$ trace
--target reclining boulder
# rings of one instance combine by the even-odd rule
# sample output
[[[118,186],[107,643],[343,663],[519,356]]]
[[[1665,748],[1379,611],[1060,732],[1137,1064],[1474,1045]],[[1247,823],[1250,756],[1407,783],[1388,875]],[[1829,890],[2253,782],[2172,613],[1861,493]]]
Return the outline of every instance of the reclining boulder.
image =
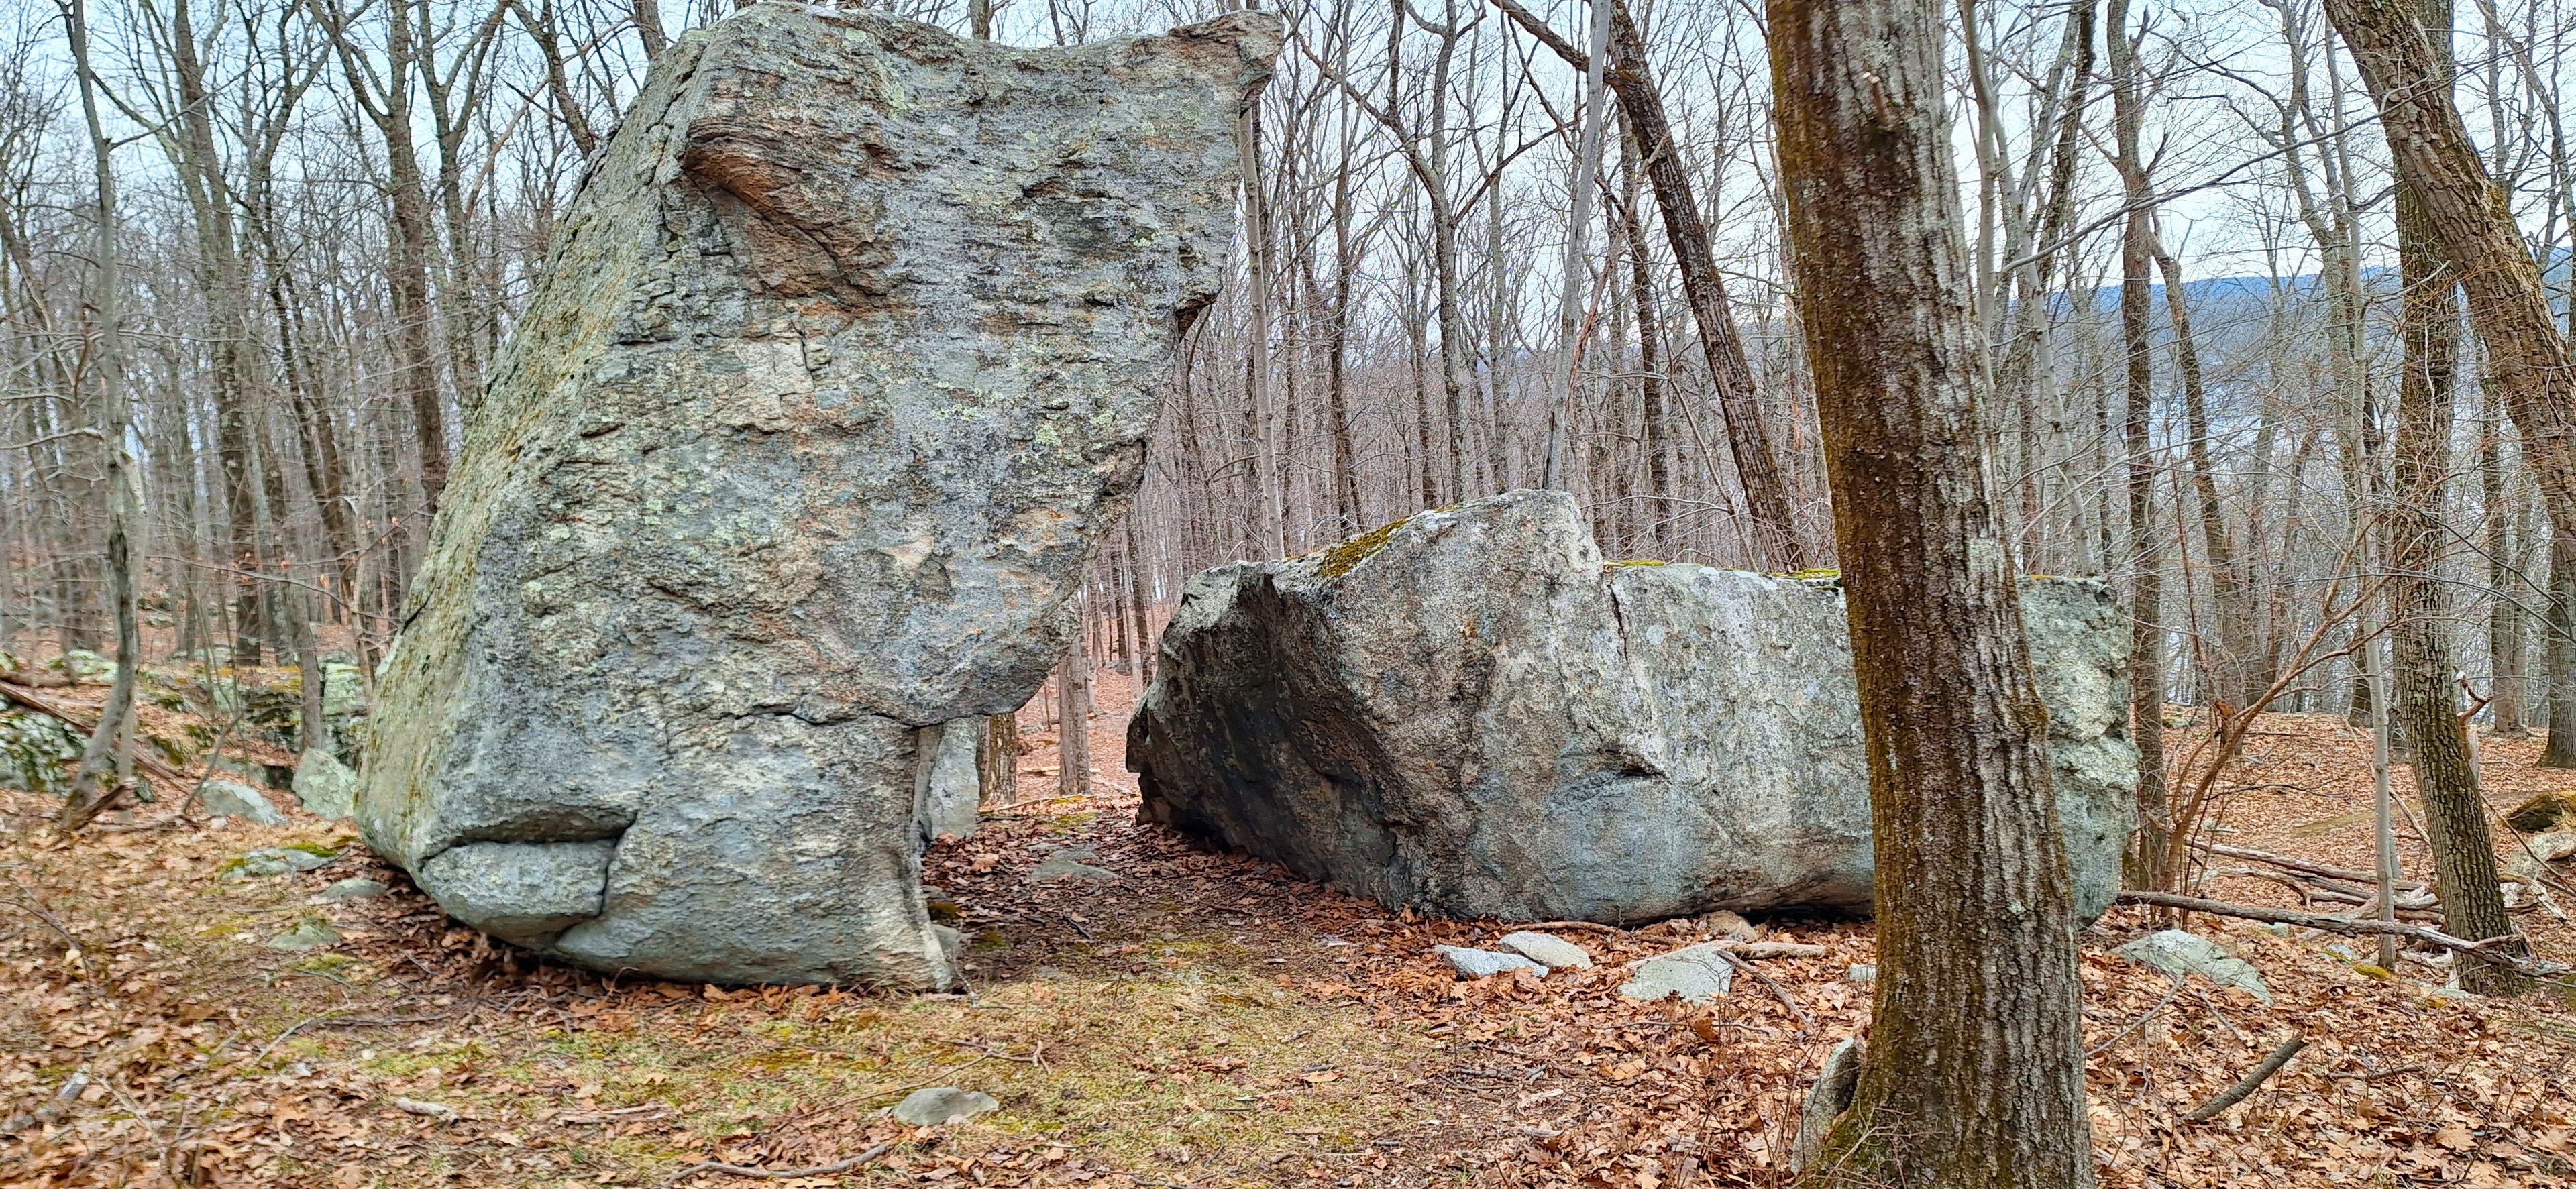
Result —
[[[762,2],[674,43],[583,180],[528,308],[471,424],[381,682],[358,814],[366,840],[461,920],[541,952],[596,968],[685,980],[944,987],[953,980],[919,892],[919,839],[956,828],[956,751],[983,716],[1020,707],[1064,651],[1070,600],[1092,553],[1132,499],[1179,333],[1218,290],[1238,182],[1234,127],[1282,42],[1275,16],[1241,12],[1170,33],[1063,49],[1013,50],[873,13]]]
[[[1843,598],[1833,583],[1680,564],[1603,562],[1577,505],[1563,492],[1521,491],[1414,517],[1295,560],[1225,566],[1195,576],[1161,641],[1157,674],[1129,727],[1128,765],[1140,775],[1143,819],[1283,863],[1300,874],[1392,906],[1456,917],[1643,922],[1722,909],[1868,912],[1872,902],[1871,804]],[[2098,917],[2116,892],[2121,851],[2133,828],[2136,751],[2127,738],[2126,624],[2099,580],[2035,579],[2021,596],[2039,695],[2048,708],[2056,795],[2083,920]]]

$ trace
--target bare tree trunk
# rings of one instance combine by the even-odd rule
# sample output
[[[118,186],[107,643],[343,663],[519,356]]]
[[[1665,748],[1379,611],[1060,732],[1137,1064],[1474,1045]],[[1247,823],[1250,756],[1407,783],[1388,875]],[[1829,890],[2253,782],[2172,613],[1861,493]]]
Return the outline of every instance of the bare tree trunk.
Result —
[[[2251,582],[2229,526],[2211,452],[2212,431],[2203,374],[2191,321],[2181,265],[2159,242],[2154,251],[2159,275],[2163,277],[2177,373],[2185,396],[2186,449],[2204,554],[2212,575],[2216,636],[2211,665],[2215,698],[2237,708],[2248,705],[2259,691],[2249,686],[2248,663],[2254,652]]]
[[[2518,591],[2527,588],[2516,564],[2525,551],[2518,521],[2523,506],[2514,497],[2505,468],[2502,445],[2502,412],[2491,385],[2481,384],[2485,405],[2478,458],[2487,585],[2490,591],[2487,630],[2491,671],[2489,687],[2491,732],[2500,738],[2528,738],[2525,660],[2527,621]]]
[[[2121,247],[2122,278],[2120,312],[2124,358],[2123,444],[2126,455],[2127,563],[2136,573],[2131,588],[2132,646],[2127,669],[2131,688],[2131,733],[2138,747],[2138,829],[2125,874],[2128,886],[2162,890],[2170,874],[2162,869],[2169,827],[2162,741],[2165,667],[2164,634],[2161,618],[2163,549],[2155,514],[2156,459],[2152,441],[2153,367],[2150,320],[2151,261],[2155,242],[2153,196],[2140,148],[2143,100],[2137,48],[2127,25],[2128,0],[2110,0],[2107,11],[2115,127],[2115,165],[2121,176],[2125,216]]]
[[[2395,715],[2408,742],[2448,933],[2478,941],[2515,932],[2503,902],[2476,764],[2453,688],[2458,672],[2447,636],[2451,607],[2441,570],[2449,528],[2441,522],[2449,464],[2459,340],[2455,274],[2446,269],[2429,213],[2412,185],[2401,179],[2395,198],[2403,290],[2403,350],[2394,456],[2395,499],[2388,512]],[[2448,86],[2451,75],[2449,0],[2415,0],[2423,30],[2433,41],[2427,85]],[[2524,981],[2507,966],[2464,953],[2455,968],[2462,988],[2485,994],[2516,994]]]
[[[1017,777],[1020,737],[1016,712],[988,716],[978,754],[979,782],[979,804],[986,808],[1005,808],[1015,805],[1018,798]]]
[[[1852,1105],[1836,1120],[1810,1184],[2072,1189],[2092,1185],[2072,888],[2044,749],[2046,716],[2034,691],[2008,552],[1999,538],[1979,407],[1991,394],[1970,294],[1943,84],[1942,7],[1936,0],[1770,0],[1768,14],[1775,106],[1797,295],[1824,436],[1871,775],[1881,970],[1866,1062]]]
[[[128,419],[122,362],[117,246],[118,195],[113,163],[113,145],[104,128],[98,104],[100,87],[91,57],[85,0],[72,0],[65,12],[92,159],[95,189],[88,302],[93,320],[82,371],[96,378],[101,423],[97,440],[105,459],[104,492],[107,502],[106,569],[117,642],[117,667],[108,698],[76,768],[58,825],[66,833],[82,829],[115,799],[130,761],[131,731],[139,669],[143,661],[129,528],[132,483],[126,449]]]
[[[2536,767],[2576,770],[2576,536],[2553,531],[2550,540],[2548,585],[2547,634],[2543,649],[2547,694],[2547,732],[2543,752]]]
[[[1630,266],[1629,279],[1638,326],[1640,385],[1643,426],[1641,448],[1645,456],[1649,498],[1647,512],[1654,558],[1671,558],[1675,550],[1670,463],[1673,440],[1665,381],[1661,316],[1654,293],[1652,264],[1636,198],[1640,182],[1639,149],[1633,135],[1627,135],[1623,144],[1622,177],[1625,198],[1621,220],[1627,243]]]
[[[1062,797],[1084,797],[1090,793],[1091,754],[1089,744],[1089,724],[1092,706],[1089,655],[1092,609],[1087,603],[1080,607],[1079,626],[1067,655],[1059,668],[1059,750],[1058,791]]]

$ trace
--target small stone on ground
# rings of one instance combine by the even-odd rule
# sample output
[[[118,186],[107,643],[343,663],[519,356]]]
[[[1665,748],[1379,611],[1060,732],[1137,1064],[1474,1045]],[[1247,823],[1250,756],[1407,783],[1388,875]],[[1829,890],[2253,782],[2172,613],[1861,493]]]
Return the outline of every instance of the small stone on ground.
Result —
[[[1074,879],[1090,882],[1108,882],[1120,878],[1116,872],[1079,861],[1092,855],[1091,847],[1080,847],[1057,851],[1043,860],[1031,870],[1028,877],[1031,883],[1054,879]]]
[[[1576,944],[1549,933],[1532,931],[1517,931],[1504,936],[1496,943],[1503,949],[1521,954],[1542,965],[1554,969],[1570,968],[1590,969],[1593,964],[1587,951]]]
[[[2233,956],[2213,941],[2181,930],[2163,930],[2121,945],[2115,951],[2135,962],[2163,972],[2178,981],[2195,974],[2213,983],[2241,988],[2265,1004],[2272,1003],[2272,995],[2253,965]]]
[[[1721,952],[1723,942],[1708,942],[1682,949],[1636,964],[1632,980],[1618,989],[1621,996],[1649,1002],[1675,996],[1690,1004],[1703,1004],[1729,994],[1734,972],[1732,964]]]
[[[894,1119],[918,1127],[940,1126],[968,1119],[998,1109],[999,1101],[987,1094],[950,1087],[919,1089],[892,1109]]]
[[[216,779],[205,782],[199,795],[199,805],[211,816],[234,818],[263,826],[286,826],[291,820],[255,789],[235,781]]]
[[[1447,960],[1461,978],[1478,979],[1515,970],[1529,970],[1542,979],[1550,972],[1548,967],[1519,954],[1443,945],[1435,947],[1437,952]]]
[[[351,878],[338,881],[310,899],[314,903],[335,903],[374,898],[388,891],[387,885],[375,880],[363,878]]]
[[[336,856],[295,847],[269,847],[248,851],[224,870],[221,878],[232,880],[272,877],[317,869],[333,861]]]
[[[335,944],[342,940],[342,934],[317,918],[307,917],[300,921],[294,929],[269,940],[266,944],[269,949],[291,952],[300,952]]]

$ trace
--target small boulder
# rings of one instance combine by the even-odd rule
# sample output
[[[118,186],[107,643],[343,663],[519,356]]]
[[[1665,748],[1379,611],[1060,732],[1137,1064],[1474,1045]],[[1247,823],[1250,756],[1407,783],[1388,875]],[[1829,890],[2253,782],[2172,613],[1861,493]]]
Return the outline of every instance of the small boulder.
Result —
[[[2168,929],[2142,937],[2120,946],[2114,951],[2133,961],[2164,973],[2178,982],[2194,974],[2219,985],[2241,988],[2268,1006],[2273,997],[2254,966],[2232,955],[2211,940],[2184,931]]]
[[[337,855],[326,850],[307,849],[300,847],[262,847],[248,852],[224,866],[220,878],[230,880],[274,877],[296,872],[313,870],[331,863]]]
[[[338,881],[310,899],[310,903],[321,904],[347,902],[371,898],[382,895],[388,890],[387,885],[375,880],[363,878],[351,878]]]
[[[1504,949],[1520,954],[1546,967],[1557,969],[1569,968],[1590,969],[1593,964],[1587,952],[1578,945],[1549,933],[1530,931],[1518,931],[1504,936],[1496,943]]]
[[[1549,973],[1549,967],[1519,954],[1443,945],[1435,947],[1437,953],[1446,959],[1460,977],[1468,979],[1479,979],[1516,970],[1530,970],[1536,977],[1543,978]]]
[[[307,916],[299,920],[295,928],[268,941],[266,945],[269,949],[287,952],[301,952],[336,944],[343,938],[340,933],[318,917]]]
[[[215,779],[205,781],[198,795],[199,803],[209,815],[238,819],[262,826],[284,826],[291,823],[287,815],[273,805],[258,791],[245,784],[229,780]]]
[[[299,759],[291,786],[293,793],[306,810],[320,816],[337,820],[354,819],[356,797],[361,783],[357,774],[325,748],[316,747],[305,750]]]
[[[1724,942],[1710,942],[1688,947],[1639,963],[1632,969],[1632,981],[1619,987],[1620,996],[1650,1002],[1676,996],[1688,1004],[1702,1004],[1727,995],[1731,989],[1734,967],[1722,951]]]
[[[1848,981],[1855,983],[1870,984],[1877,982],[1878,968],[1875,964],[1851,964],[1847,975]]]
[[[1060,850],[1050,855],[1030,871],[1028,879],[1031,883],[1059,879],[1073,879],[1086,882],[1103,883],[1119,879],[1118,873],[1108,869],[1085,863],[1080,860],[1093,856],[1091,848],[1082,847]]]
[[[915,1127],[941,1126],[965,1120],[998,1109],[999,1101],[987,1094],[950,1087],[917,1090],[892,1109],[894,1119]]]

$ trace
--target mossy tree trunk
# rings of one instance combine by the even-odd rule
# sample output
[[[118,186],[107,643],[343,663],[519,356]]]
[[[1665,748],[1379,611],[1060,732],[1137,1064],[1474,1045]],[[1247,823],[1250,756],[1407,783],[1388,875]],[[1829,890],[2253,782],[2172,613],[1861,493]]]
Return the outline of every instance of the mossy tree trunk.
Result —
[[[1936,0],[1770,0],[1768,13],[1780,156],[1801,322],[1816,383],[1871,774],[1881,962],[1869,1051],[1853,1104],[1836,1122],[1809,1184],[2054,1189],[2091,1185],[2073,896],[2044,749],[2046,715],[2035,694],[2015,591],[1984,465],[1989,440],[1977,408],[1990,392],[1972,307],[1942,77],[1943,10]]]

